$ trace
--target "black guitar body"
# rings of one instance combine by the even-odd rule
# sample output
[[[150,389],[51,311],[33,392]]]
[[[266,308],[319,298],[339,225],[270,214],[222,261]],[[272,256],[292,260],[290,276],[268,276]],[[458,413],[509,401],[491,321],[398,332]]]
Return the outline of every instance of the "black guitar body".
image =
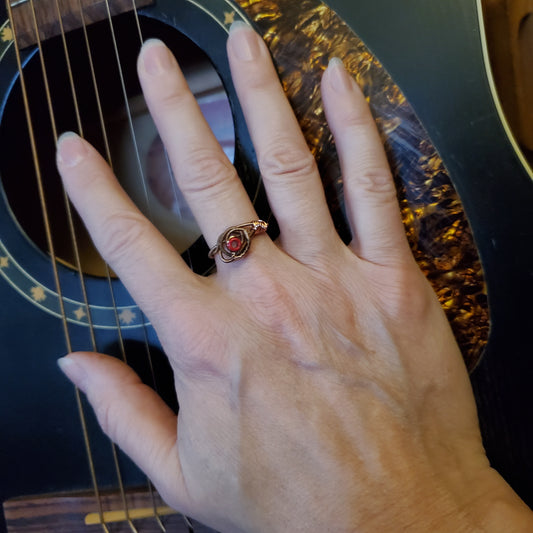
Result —
[[[533,505],[533,427],[529,413],[533,400],[533,343],[531,339],[533,288],[533,177],[516,151],[502,122],[489,84],[477,0],[440,2],[379,0],[329,0],[327,4],[373,53],[398,86],[411,104],[397,109],[409,127],[400,126],[389,135],[388,149],[400,186],[424,171],[425,153],[405,149],[405,131],[414,132],[417,147],[433,143],[444,164],[441,175],[451,178],[474,236],[475,250],[481,261],[485,277],[474,281],[478,308],[471,321],[476,321],[475,342],[469,338],[468,326],[458,326],[477,399],[486,449],[493,465],[529,505]],[[89,445],[99,488],[114,490],[117,486],[117,465],[110,442],[100,433],[89,406],[81,399],[89,443],[84,437],[75,390],[57,368],[56,359],[67,352],[65,324],[73,350],[92,350],[88,321],[93,322],[97,350],[121,357],[120,336],[129,362],[172,403],[172,383],[154,331],[118,280],[90,272],[82,278],[59,248],[57,266],[66,319],[62,318],[58,290],[42,230],[42,218],[38,195],[27,191],[35,186],[31,152],[21,146],[28,143],[15,55],[6,28],[7,15],[2,5],[0,13],[0,253],[0,501],[39,495],[94,490],[87,458]],[[235,164],[265,219],[269,216],[248,135],[232,86],[225,54],[225,42],[230,21],[246,19],[266,34],[267,24],[248,2],[161,0],[139,11],[144,38],[159,36],[178,52],[205,55],[216,71],[231,107],[235,141]],[[45,170],[53,176],[53,144],[42,86],[35,80],[29,90],[38,101],[31,109],[45,145],[38,154]],[[342,213],[336,165],[330,155],[313,146],[325,175],[329,174],[333,213],[340,232],[348,239]],[[184,257],[198,272],[208,274],[213,265],[206,259],[207,247],[200,237],[184,250]],[[132,101],[140,90],[133,72],[138,43],[120,50],[125,69],[128,98]],[[126,487],[146,487],[146,478],[118,451],[118,469]],[[57,102],[68,102],[68,79],[58,71],[54,87]],[[37,73],[40,67],[34,46],[21,52],[26,71]],[[77,129],[68,104],[64,113],[58,112],[58,130]],[[87,100],[82,109],[90,128],[97,129],[95,105]],[[117,34],[134,41],[125,28],[132,20],[131,14],[117,18]],[[90,34],[96,48],[105,46],[104,22]],[[67,224],[54,206],[51,222],[58,232]],[[272,49],[282,76],[288,74],[282,51]],[[50,196],[62,197],[55,175],[50,178]],[[412,245],[424,258],[433,248],[419,244],[427,235]],[[100,51],[102,77],[113,60]],[[115,113],[120,91],[103,105]],[[50,56],[62,44],[57,36],[48,46]],[[320,7],[321,2],[303,2],[301,9]],[[79,29],[71,40],[84,48]],[[379,98],[375,96],[374,110],[380,122]],[[57,526],[26,531],[61,531]],[[0,533],[7,531],[0,514]],[[171,531],[188,531],[184,524]],[[101,531],[100,526],[88,526],[88,530]],[[383,124],[393,115],[388,109]],[[79,84],[90,87],[90,78]]]

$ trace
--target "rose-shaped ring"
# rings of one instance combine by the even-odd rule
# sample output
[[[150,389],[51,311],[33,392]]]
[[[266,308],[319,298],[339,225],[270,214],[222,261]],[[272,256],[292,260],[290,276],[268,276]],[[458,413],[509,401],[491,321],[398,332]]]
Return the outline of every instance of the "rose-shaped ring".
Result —
[[[245,256],[250,249],[251,239],[257,234],[265,233],[269,224],[262,220],[257,220],[251,222],[227,228],[219,237],[215,246],[210,249],[208,256],[213,259],[219,252],[222,261],[225,263],[230,263]]]

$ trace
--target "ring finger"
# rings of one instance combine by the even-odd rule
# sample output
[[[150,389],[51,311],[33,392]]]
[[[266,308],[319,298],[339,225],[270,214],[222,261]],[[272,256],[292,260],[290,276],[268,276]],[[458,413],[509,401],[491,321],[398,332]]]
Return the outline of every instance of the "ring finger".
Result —
[[[303,261],[313,258],[318,252],[331,249],[333,243],[340,242],[335,231],[326,201],[322,183],[315,160],[308,147],[297,120],[284,92],[264,41],[249,27],[243,24],[236,24],[232,27],[228,43],[228,52],[233,78],[258,157],[259,164],[272,209],[280,226],[282,247],[292,255]]]

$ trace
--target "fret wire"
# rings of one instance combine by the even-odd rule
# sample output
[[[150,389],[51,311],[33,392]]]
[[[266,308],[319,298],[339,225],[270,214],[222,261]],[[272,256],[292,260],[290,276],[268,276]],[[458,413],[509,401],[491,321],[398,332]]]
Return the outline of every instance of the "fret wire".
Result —
[[[43,180],[40,163],[37,151],[35,135],[25,80],[17,37],[17,31],[10,2],[6,1],[8,17],[11,22],[17,67],[19,74],[24,107],[28,129],[33,162],[36,175],[37,185],[48,249],[50,256],[54,281],[56,288],[62,321],[65,340],[68,352],[72,352],[72,343],[68,326],[57,265],[56,256],[44,191]],[[75,386],[75,395],[89,464],[89,468],[95,494],[99,494],[87,426],[79,389]],[[39,42],[39,34],[32,0],[31,1],[37,39]],[[101,507],[100,497],[97,496],[100,517],[104,516]],[[103,524],[104,533],[109,533],[108,528]]]

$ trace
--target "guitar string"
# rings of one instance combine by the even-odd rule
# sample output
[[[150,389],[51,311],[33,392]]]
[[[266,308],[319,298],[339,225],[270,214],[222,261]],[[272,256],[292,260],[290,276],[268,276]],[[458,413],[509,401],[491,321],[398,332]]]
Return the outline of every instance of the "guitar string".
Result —
[[[170,161],[166,147],[164,147],[164,154],[166,166],[168,173],[168,177],[171,187],[174,201],[177,208],[177,214],[180,221],[183,225],[183,218],[182,207],[179,200],[181,195]],[[141,27],[139,20],[138,12],[135,0],[131,0],[132,4],[132,8],[136,21],[137,28],[141,45],[144,43]],[[181,254],[186,256],[186,261],[190,269],[194,271],[193,261],[190,246],[187,246],[186,250]],[[207,271],[204,272],[204,276],[212,271],[212,267],[209,267]],[[253,201],[254,205],[259,191],[257,190]],[[148,200],[146,197],[146,201],[148,204]]]
[[[147,352],[154,389],[159,393],[157,381],[149,346],[147,330],[145,325],[144,330],[145,344],[148,354]],[[132,11],[134,15],[137,30],[141,47],[144,43],[144,39],[135,0],[132,0]],[[172,184],[176,186],[175,182],[173,178],[173,174],[167,152],[165,147],[164,152],[165,160],[168,172],[168,176]],[[150,201],[148,195],[147,187],[144,188],[145,196],[145,201],[148,205]],[[174,199],[177,204],[178,200],[177,191],[173,188],[174,194]],[[149,218],[152,223],[153,221],[151,215]],[[180,218],[181,221],[181,213],[178,213]],[[147,322],[143,320],[144,326]],[[189,264],[192,270],[192,263]]]
[[[40,55],[48,107],[50,114],[54,138],[57,142],[57,130],[55,122],[53,107],[50,94],[48,79],[44,62],[44,57],[38,31],[37,22],[33,0],[30,0],[34,21]],[[124,503],[124,510],[131,530],[135,533],[137,533],[135,528],[130,520],[126,502],[121,474],[115,445],[112,443],[112,451],[122,496]],[[98,495],[98,487],[96,489],[97,499],[99,508],[100,520],[105,532],[107,530],[102,516],[100,499]],[[90,326],[91,337],[93,348],[96,352],[96,341],[92,324],[92,320],[89,318]],[[70,206],[67,202],[67,212],[69,212],[69,218],[71,229],[71,236],[74,232]],[[78,264],[79,271],[82,277],[81,265],[79,261],[79,253],[77,253]],[[77,251],[77,241],[74,234],[73,245]],[[86,304],[88,312],[90,318],[90,310],[87,299]],[[76,109],[76,113],[79,119],[79,109]],[[61,16],[59,12],[60,25],[62,26]],[[81,122],[79,122],[80,132],[83,133],[81,127]],[[83,289],[85,296],[86,298],[86,291]],[[66,63],[70,66],[68,59]],[[77,104],[77,100],[75,97],[75,104]],[[84,288],[84,283],[82,280],[82,285]],[[64,30],[63,32],[63,40],[64,38]],[[94,484],[97,487],[97,483]]]
[[[154,390],[159,394],[160,393],[158,385],[149,342],[145,316],[141,309],[143,329],[144,345],[150,369],[150,373]],[[155,489],[150,479],[146,478],[154,517],[161,531],[166,532],[166,529],[159,515],[155,495]],[[132,0],[132,11],[135,21],[135,25],[141,47],[144,43],[144,39],[137,8],[135,0]],[[170,179],[173,183],[173,177],[171,168],[165,148],[165,156]],[[144,183],[145,202],[148,207],[150,204],[146,183]],[[151,211],[149,211],[148,217],[151,222],[153,217]],[[132,135],[133,142],[136,143],[135,135]],[[145,179],[141,173],[142,180]],[[193,264],[189,263],[191,268]],[[117,62],[120,66],[120,61]],[[110,18],[110,25],[112,22]],[[177,202],[176,193],[175,198]]]
[[[54,134],[54,139],[57,140],[57,129],[53,118],[54,114],[53,112],[47,78],[43,61],[43,54],[41,46],[39,41],[39,48],[43,73],[47,95],[47,99],[52,119],[52,127]],[[87,300],[85,286],[79,258],[79,251],[77,247],[77,241],[74,235],[73,240],[75,251],[76,261],[82,284],[86,308],[90,317],[90,308]],[[63,45],[65,49],[65,55],[68,66],[69,75],[71,87],[73,87],[72,73],[63,30],[61,16],[59,12],[59,7],[56,0],[56,7],[58,11],[58,17],[61,27],[61,31],[63,38]],[[80,135],[83,135],[75,91],[73,89],[73,95],[75,102],[75,108],[80,131]],[[71,235],[75,232],[72,221],[72,217],[69,203],[67,208],[70,230],[71,228]],[[93,348],[96,349],[96,341],[94,336],[94,332],[92,324],[90,325]],[[33,0],[31,0],[32,9],[34,18],[34,22],[36,22],[35,11]],[[164,532],[164,528],[160,522],[161,528]],[[150,360],[152,371],[153,374],[153,366]],[[36,28],[38,39],[39,39],[37,28]],[[145,187],[147,183],[143,182]],[[91,318],[87,319],[92,322]],[[138,22],[139,32],[140,27]],[[137,12],[136,17],[138,21]],[[158,521],[160,521],[158,516]]]
[[[56,288],[67,351],[72,353],[72,343],[63,298],[62,288],[57,265],[57,260],[46,199],[44,191],[44,183],[40,161],[38,154],[32,116],[21,58],[16,26],[10,1],[6,0],[7,13],[11,23],[16,61],[19,76],[24,108],[28,130],[33,163],[36,177],[38,193],[40,202],[47,245],[50,256],[53,276]],[[91,449],[88,429],[79,388],[75,387],[76,402],[82,428],[83,438],[87,453],[90,473],[95,493],[99,494],[96,478],[96,474]],[[33,1],[31,0],[31,4],[37,41],[40,43],[40,39]],[[101,518],[102,516],[101,501],[98,495],[98,511]],[[110,533],[104,523],[103,527],[104,533]]]
[[[82,271],[78,245],[73,222],[71,206],[64,190],[65,204],[73,247],[76,258],[76,262],[84,300],[87,310],[90,335],[93,351],[97,351],[97,345],[96,340],[90,307],[88,301],[83,272]],[[41,65],[43,73],[43,77],[53,132],[55,142],[57,142],[57,131],[54,112],[50,92],[48,80],[44,63],[44,56],[40,40],[38,39],[39,54],[41,59]],[[83,134],[78,105],[74,89],[73,94],[75,106],[75,110],[81,135]],[[66,43],[60,10],[56,0],[56,4],[63,42],[66,50]],[[98,502],[100,523],[104,523],[103,517],[101,509],[101,501],[98,488],[96,488],[96,497]],[[65,56],[67,61],[69,77],[73,88],[72,72],[70,64],[68,51]],[[37,23],[33,0],[30,1],[35,26]],[[113,450],[114,461],[118,464],[115,447],[113,445]],[[37,36],[39,30],[35,27],[35,28]],[[104,530],[108,529],[104,524]]]
[[[171,186],[175,204],[177,207],[177,214],[179,219],[183,224],[183,215],[179,200],[180,194],[171,164],[167,153],[166,147],[164,147],[164,154],[166,165],[168,172],[168,176]],[[132,8],[136,21],[137,28],[141,45],[145,42],[143,37],[136,4],[135,0],[131,0],[132,4]],[[189,245],[182,255],[186,255],[186,260],[190,269],[194,271],[193,261]],[[148,198],[146,197],[145,201],[149,204]],[[145,187],[145,194],[147,195],[146,185]]]
[[[148,219],[153,223],[153,215],[150,204],[147,182],[140,159],[137,141],[127,97],[125,89],[124,79],[120,67],[120,63],[119,54],[114,31],[113,32],[113,37],[116,55],[120,73],[124,97],[132,139],[137,157],[139,171],[142,181],[148,215]],[[150,367],[154,389],[158,392],[157,379],[154,371],[153,362],[148,341],[146,326],[143,313],[143,325],[146,350]],[[176,205],[179,205],[177,187],[166,149],[165,147],[164,152],[168,173],[168,177],[171,183]],[[148,478],[148,486],[152,501],[153,512],[158,524],[162,531],[166,530],[158,514],[153,486]],[[132,0],[132,11],[134,14],[140,44],[142,45],[144,41],[135,0]],[[112,29],[112,17],[110,16],[108,0],[106,1],[109,23]],[[189,250],[187,248],[187,255],[190,269],[193,269],[192,262]],[[188,525],[190,524],[185,516],[181,515]],[[180,219],[182,219],[182,213],[178,212]]]
[[[179,200],[180,193],[174,175],[166,147],[164,147],[164,155],[168,172],[168,178],[170,181],[175,203],[178,209],[177,213],[180,221],[183,223],[183,216]],[[144,42],[136,4],[135,5],[135,0],[132,0],[132,10],[134,14],[139,35],[140,44],[142,45]],[[189,532],[190,533],[194,533],[194,528],[189,518],[185,515],[181,515]],[[185,253],[189,267],[193,270],[192,258],[189,247],[187,247]],[[155,375],[152,367],[152,371],[154,386],[157,393],[157,387]],[[153,492],[151,492],[153,500],[153,507],[156,508]],[[144,198],[148,205],[149,201],[148,198]],[[147,189],[145,183],[145,194],[147,194]],[[162,529],[164,530],[163,525],[159,522]],[[148,342],[146,342],[146,346],[149,347]],[[149,481],[150,487],[152,486]]]
[[[71,68],[70,56],[66,42],[65,34],[60,10],[58,0],[55,0],[57,10],[57,14],[60,25],[61,33],[69,78],[74,104],[76,118],[80,135],[84,138],[83,128],[79,111],[79,105]],[[154,515],[162,531],[166,531],[157,513],[157,509],[151,483],[149,483],[149,487]],[[113,309],[117,310],[117,307],[111,281],[111,275],[107,263],[105,263],[106,276],[108,281],[112,302]],[[126,353],[122,335],[119,333],[119,340],[120,350],[123,355],[123,359],[126,360]],[[91,321],[90,325],[93,347],[96,352],[96,343],[93,326]],[[84,282],[82,281],[84,289],[84,297],[89,314],[90,310],[87,300]],[[77,259],[78,270],[83,281],[83,275],[81,268],[79,259]],[[99,514],[100,522],[104,522],[101,511]],[[120,326],[120,320],[116,319],[119,328]],[[77,251],[77,242],[74,246]],[[69,219],[71,218],[69,209]]]
[[[107,161],[112,170],[113,168],[111,154],[105,123],[100,95],[97,84],[94,65],[91,48],[87,31],[87,26],[84,11],[81,0],[78,0],[78,5],[82,26],[85,44],[97,106],[100,125],[103,135]],[[134,533],[138,533],[130,517],[125,491],[116,445],[111,440],[110,445],[121,498],[126,521],[130,529]],[[127,358],[117,306],[109,266],[104,261],[105,269],[105,275],[108,284],[117,331],[117,336],[122,360],[127,364]]]
[[[166,147],[163,147],[164,156],[168,173],[168,178],[170,182],[175,204],[178,208],[178,218],[183,225],[183,215],[180,206],[179,197],[180,195]],[[134,14],[141,47],[144,43],[144,39],[135,0],[132,0],[132,10]],[[145,344],[148,350],[148,357],[150,364],[154,388],[158,393],[157,381],[152,362],[146,328],[144,326]],[[148,480],[154,513],[160,527],[164,531],[166,531],[157,512],[154,492],[152,482]],[[193,270],[192,258],[189,247],[187,247],[185,253],[190,270]],[[194,530],[187,516],[181,515],[188,529],[189,533],[194,533]],[[145,202],[149,202],[148,197]]]
[[[80,287],[87,315],[88,326],[93,351],[97,351],[97,345],[93,320],[87,292],[85,277],[82,267],[79,247],[74,223],[72,207],[64,188],[62,187],[63,197],[69,233],[75,260],[76,271],[79,277]],[[48,75],[45,64],[44,53],[39,35],[38,24],[33,0],[31,1],[32,16],[39,50],[39,54],[48,107],[55,144],[57,144],[58,136],[55,114],[52,101]],[[67,67],[71,92],[73,99],[77,125],[81,136],[83,137],[83,130],[76,91],[73,77],[70,58],[62,18],[61,11],[58,0],[55,0],[56,13],[59,24],[64,55]],[[93,488],[97,505],[97,511],[102,524],[104,520],[102,501],[95,472],[93,483]],[[88,442],[88,455],[92,456],[90,442]],[[93,463],[92,458],[88,462]]]
[[[108,135],[101,103],[100,92],[98,86],[87,29],[87,26],[81,5],[79,1],[80,12],[82,17],[82,24],[87,51],[89,59],[92,81],[96,97],[101,131],[104,139],[107,161],[113,170],[113,164]],[[111,297],[113,301],[113,307],[115,310],[117,330],[119,335],[119,342],[123,360],[127,363],[127,357],[122,334],[120,320],[116,311],[117,307],[112,283],[108,265],[106,264],[106,268],[108,281]],[[152,496],[153,508],[154,516],[162,532],[166,531],[158,514],[151,483],[148,479],[148,486],[149,492]],[[146,351],[148,355],[151,370],[153,375],[153,366],[146,333],[146,320],[142,314],[142,321],[144,333],[144,343]],[[123,486],[121,486],[121,492],[126,516],[128,507]],[[112,25],[110,14],[108,10],[108,16],[109,24]],[[117,59],[118,67],[120,71],[120,60]],[[130,529],[134,525],[129,521]],[[128,106],[128,102],[126,98],[126,106]],[[118,482],[122,485],[120,478]],[[138,30],[140,33],[140,26]]]
[[[87,313],[91,343],[93,351],[97,351],[97,345],[91,311],[88,300],[84,275],[82,270],[78,244],[74,226],[71,205],[65,190],[63,189],[64,202],[67,215],[70,236],[74,253],[78,275],[80,276],[80,286]],[[35,10],[34,1],[30,0],[33,21],[37,42],[44,84],[54,140],[56,144],[58,137],[55,118],[48,78]],[[70,83],[75,105],[75,111],[81,136],[83,133],[78,105],[72,77],[72,73],[60,9],[57,0],[55,0],[56,7],[67,64]],[[108,530],[105,524],[100,493],[96,476],[96,472],[94,472],[93,486],[97,503],[97,509],[100,521],[103,525],[104,532]],[[88,454],[90,457],[89,462],[94,464],[89,440],[87,444]],[[83,406],[80,401],[81,410],[83,411]],[[83,412],[83,419],[86,417]],[[87,438],[89,439],[88,431]]]
[[[175,204],[178,208],[178,218],[183,225],[183,217],[180,205],[178,188],[170,161],[166,147],[163,147],[164,156],[168,173],[168,178],[170,182]],[[141,47],[144,43],[144,39],[139,18],[139,16],[135,0],[132,0],[132,10],[134,14]],[[154,514],[161,529],[166,531],[157,512],[157,508],[155,500],[154,488],[150,480],[148,480]],[[150,353],[148,353],[150,364],[154,389],[158,392],[157,380],[154,370]],[[185,251],[189,268],[193,271],[192,257],[188,246]],[[190,533],[195,533],[187,516],[181,515]],[[150,350],[147,335],[146,326],[144,329],[145,343],[148,350]],[[146,202],[150,201],[146,197]]]
[[[168,178],[170,182],[173,193],[175,203],[178,208],[178,215],[179,219],[183,224],[183,217],[179,201],[179,194],[176,181],[174,175],[170,162],[166,148],[164,148],[164,153],[166,165],[168,172]],[[144,39],[139,18],[138,11],[135,0],[131,0],[132,4],[132,11],[134,14],[137,29],[141,46],[144,44]],[[186,248],[185,253],[189,267],[193,270],[192,258],[190,252],[189,247]],[[149,203],[148,197],[146,197],[146,202]],[[147,194],[146,189],[145,192]]]
[[[125,83],[114,25],[110,9],[109,0],[105,0],[108,22],[112,38],[115,56],[119,73],[124,103],[128,119],[128,123],[135,153],[138,171],[141,179],[148,218],[152,223],[153,219],[153,214],[149,199],[148,190],[148,186],[141,160],[137,137],[133,123],[132,115]],[[152,357],[146,329],[146,321],[144,312],[140,309],[144,340],[144,346],[148,361],[154,387],[157,393],[157,388]],[[154,517],[161,531],[166,532],[166,530],[157,511],[157,507],[155,504],[155,498],[151,481],[147,477],[147,483],[148,489],[151,499]],[[135,1],[133,1],[133,11],[140,43],[142,45],[143,39]]]

